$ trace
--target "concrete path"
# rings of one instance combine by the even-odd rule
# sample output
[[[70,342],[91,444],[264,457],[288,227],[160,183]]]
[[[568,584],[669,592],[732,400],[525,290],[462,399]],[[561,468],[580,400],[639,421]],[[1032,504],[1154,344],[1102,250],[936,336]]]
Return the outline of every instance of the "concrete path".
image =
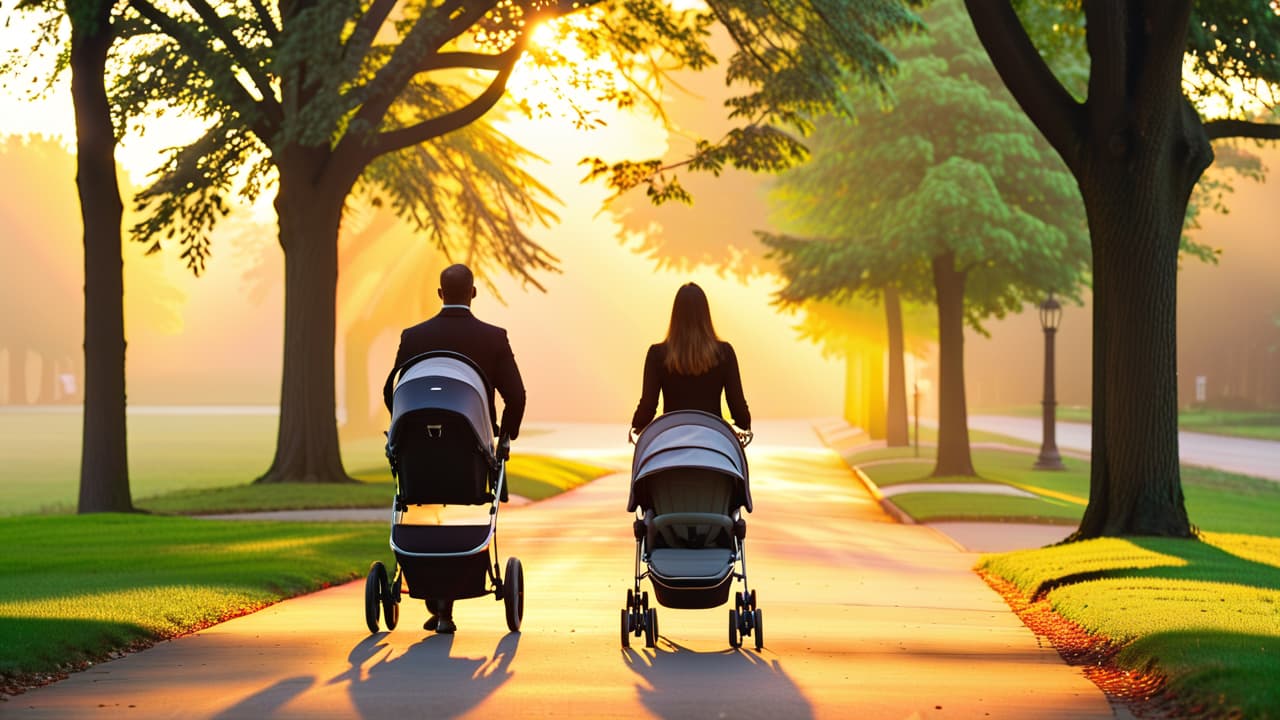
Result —
[[[660,610],[662,637],[657,650],[619,648],[619,614],[632,576],[634,545],[625,504],[628,476],[621,472],[544,502],[501,511],[501,550],[525,563],[527,593],[524,632],[506,633],[500,604],[484,598],[457,603],[458,635],[431,635],[419,629],[426,614],[419,603],[405,599],[399,630],[372,635],[362,626],[363,580],[314,593],[90,669],[61,682],[11,699],[3,708],[4,717],[389,718],[609,718],[1112,718],[1113,711],[1099,690],[1022,625],[999,598],[970,570],[975,558],[929,527],[894,524],[832,451],[824,448],[806,423],[759,423],[756,442],[748,449],[757,511],[749,517],[747,567],[764,612],[765,651],[728,649],[727,610]],[[613,448],[581,446],[625,468],[630,458],[621,427]]]
[[[1280,481],[1280,442],[1223,436],[1191,432],[1179,432],[1179,455],[1184,463]],[[1042,423],[1041,419],[988,415],[971,415],[968,420],[970,428],[1003,434],[1034,442],[1040,442],[1042,438]],[[1059,447],[1087,452],[1091,449],[1091,426],[1086,423],[1057,422],[1056,427],[1056,439]]]

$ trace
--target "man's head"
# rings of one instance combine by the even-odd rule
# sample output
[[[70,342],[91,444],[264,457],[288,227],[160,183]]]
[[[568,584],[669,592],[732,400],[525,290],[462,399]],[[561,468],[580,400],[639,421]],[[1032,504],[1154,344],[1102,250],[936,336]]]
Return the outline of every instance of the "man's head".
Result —
[[[440,286],[438,294],[445,304],[455,305],[469,305],[476,294],[473,273],[465,264],[454,264],[443,270],[440,277]]]

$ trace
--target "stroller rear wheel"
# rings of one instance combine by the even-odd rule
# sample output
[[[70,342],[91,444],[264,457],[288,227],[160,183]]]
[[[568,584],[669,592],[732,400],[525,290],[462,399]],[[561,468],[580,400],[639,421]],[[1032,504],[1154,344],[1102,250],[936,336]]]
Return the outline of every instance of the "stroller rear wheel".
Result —
[[[655,609],[646,609],[644,615],[644,627],[645,647],[652,648],[656,647],[657,633],[657,613]]]
[[[737,610],[730,609],[729,612],[729,643],[732,648],[737,648],[741,647],[741,642],[742,638],[740,634],[739,625],[739,615]]]
[[[762,610],[758,608],[753,611],[754,621],[754,642],[755,648],[758,652],[763,649],[764,643],[762,616]]]
[[[621,615],[621,646],[625,649],[630,647],[631,619],[632,617],[630,609],[623,609]]]
[[[399,589],[399,578],[398,574],[394,581],[386,582],[383,586],[382,600],[383,621],[388,631],[394,630],[398,623],[400,594]],[[397,585],[394,589],[390,585],[393,582]]]
[[[390,595],[385,591],[388,585],[385,567],[381,562],[375,561],[371,565],[366,581],[365,596],[365,614],[366,624],[372,634],[379,631],[379,616],[384,596]],[[394,621],[388,616],[389,626],[394,627]]]
[[[515,557],[510,557],[506,565],[505,579],[503,598],[507,625],[510,631],[518,632],[521,626],[523,613],[524,599],[523,572],[520,560]]]

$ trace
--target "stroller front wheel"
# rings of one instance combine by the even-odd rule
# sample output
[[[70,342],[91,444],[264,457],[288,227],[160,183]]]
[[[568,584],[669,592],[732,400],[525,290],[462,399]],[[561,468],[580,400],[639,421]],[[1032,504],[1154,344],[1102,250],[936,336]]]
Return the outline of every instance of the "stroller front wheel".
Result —
[[[503,597],[507,626],[511,632],[519,632],[522,622],[524,599],[524,593],[522,565],[519,559],[514,556],[507,560]]]
[[[731,609],[729,612],[729,643],[732,648],[737,648],[741,647],[741,638],[739,626],[739,615],[737,610]]]
[[[386,589],[388,584],[385,567],[381,562],[375,561],[371,565],[366,581],[365,594],[365,614],[366,624],[372,634],[379,631],[379,617],[384,595],[390,596]],[[394,620],[388,617],[389,625],[394,627]]]

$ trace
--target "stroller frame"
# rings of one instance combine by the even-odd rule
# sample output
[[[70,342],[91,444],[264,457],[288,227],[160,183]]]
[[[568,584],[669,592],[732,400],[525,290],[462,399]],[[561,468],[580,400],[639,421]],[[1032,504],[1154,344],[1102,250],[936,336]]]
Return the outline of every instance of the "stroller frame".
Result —
[[[508,629],[516,633],[522,623],[524,590],[522,565],[517,557],[508,558],[505,573],[500,569],[497,542],[497,515],[500,502],[507,498],[505,463],[509,454],[509,439],[501,437],[495,453],[489,431],[477,437],[487,469],[483,494],[475,487],[471,495],[449,496],[449,500],[425,504],[488,506],[487,525],[407,525],[403,521],[412,504],[406,498],[396,423],[403,416],[419,410],[447,411],[463,417],[471,409],[470,426],[479,435],[477,414],[482,413],[484,429],[491,427],[488,403],[488,382],[478,367],[466,356],[448,351],[434,351],[414,356],[393,370],[387,381],[389,385],[398,373],[404,383],[407,370],[423,361],[437,359],[452,361],[441,368],[453,372],[440,375],[421,375],[412,379],[432,379],[432,391],[450,390],[463,386],[448,386],[449,381],[462,379],[480,394],[478,406],[465,391],[462,398],[473,401],[457,406],[458,396],[449,399],[449,392],[441,392],[442,405],[421,405],[394,415],[385,450],[397,485],[392,505],[389,545],[396,559],[391,581],[382,562],[372,562],[366,582],[365,605],[366,623],[371,632],[377,632],[380,612],[389,631],[397,625],[401,595],[407,589],[411,597],[451,600],[491,594],[504,604]],[[424,425],[428,438],[437,439],[443,436],[442,425]],[[426,550],[413,545],[409,540],[443,548]],[[435,402],[435,396],[418,394]],[[397,530],[404,535],[398,543]]]
[[[633,528],[636,542],[633,588],[627,590],[626,604],[621,613],[621,646],[629,648],[631,637],[644,637],[646,647],[654,648],[659,635],[657,609],[650,606],[649,593],[641,589],[646,578],[653,586],[659,603],[669,607],[694,609],[717,607],[723,604],[735,580],[741,582],[741,589],[734,594],[734,606],[729,612],[729,642],[731,647],[741,647],[744,637],[754,635],[756,650],[763,649],[763,615],[757,604],[757,594],[749,586],[745,547],[746,524],[740,508],[752,509],[747,483],[745,457],[740,450],[752,441],[750,431],[735,431],[719,417],[697,410],[669,412],[646,427],[640,438],[630,438],[636,447],[629,509],[635,509]],[[658,473],[644,471],[642,455],[649,449],[641,438],[648,432],[661,432],[677,428],[684,419],[697,425],[710,426],[732,438],[737,450],[737,458],[726,468],[742,467],[726,473],[742,483],[741,503],[727,515],[717,512],[667,512],[657,514],[637,497],[636,485],[644,478]],[[683,575],[656,571],[654,565],[654,551],[662,552],[657,541],[661,536],[670,545],[676,528],[682,528],[713,552],[727,551],[725,573],[701,574]],[[711,547],[711,541],[722,533],[730,539],[728,548]],[[661,471],[686,469],[674,462]],[[716,472],[704,464],[705,472]]]

